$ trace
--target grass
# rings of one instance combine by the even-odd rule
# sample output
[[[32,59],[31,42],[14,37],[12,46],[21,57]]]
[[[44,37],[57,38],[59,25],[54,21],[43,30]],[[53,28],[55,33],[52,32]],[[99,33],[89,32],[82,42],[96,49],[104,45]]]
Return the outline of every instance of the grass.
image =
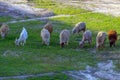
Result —
[[[35,77],[31,78],[33,77],[27,79],[30,80],[73,80],[69,78],[67,78],[69,77],[64,74],[60,74],[62,73],[58,74],[57,74],[53,76],[47,76],[39,77]]]
[[[95,39],[98,31],[106,31],[106,32],[111,29],[115,29],[120,35],[119,25],[120,27],[120,17],[107,16],[103,14],[97,13],[86,13],[89,12],[88,11],[73,7],[74,6],[68,6],[62,5],[62,8],[60,8],[61,6],[56,7],[56,3],[55,5],[52,5],[52,7],[44,6],[43,5],[42,8],[46,8],[52,10],[56,14],[74,14],[74,16],[69,17],[65,17],[50,19],[49,21],[53,24],[54,28],[54,30],[51,36],[50,42],[50,46],[46,46],[41,43],[42,41],[40,35],[41,28],[47,23],[38,21],[33,21],[18,23],[8,24],[10,27],[10,31],[8,36],[4,40],[0,38],[0,76],[9,76],[18,75],[31,74],[35,74],[47,72],[58,72],[68,70],[76,70],[85,69],[86,65],[95,66],[98,61],[103,59],[102,58],[102,57],[97,58],[97,56],[100,52],[101,51],[105,52],[108,51],[112,51],[115,55],[117,50],[118,52],[120,48],[120,43],[118,39],[117,44],[118,45],[114,48],[110,48],[108,44],[108,38],[106,41],[105,48],[99,51],[95,54],[92,53],[92,50],[94,50],[95,44]],[[82,37],[82,32],[78,35],[71,35],[70,37],[70,41],[69,45],[64,48],[60,48],[59,43],[59,35],[60,31],[64,29],[68,29],[71,31],[75,24],[80,21],[84,21],[87,25],[87,29],[91,30],[93,34],[93,42],[91,46],[87,44],[85,44],[85,48],[79,48],[78,44]],[[26,46],[20,46],[18,47],[14,45],[14,41],[16,37],[17,39],[22,29],[24,26],[27,30],[29,35]],[[1,22],[5,22],[10,20],[11,19],[7,17],[4,19],[0,19]],[[47,78],[49,79],[47,80],[51,80],[51,77],[43,77],[42,80],[44,80]],[[60,9],[64,10],[60,12],[56,10]],[[60,77],[61,76],[57,76],[58,80],[62,79],[58,77]],[[79,12],[84,12],[82,11],[87,12],[83,14]],[[117,65],[119,69],[120,64],[117,64]],[[56,80],[56,77],[52,77],[52,78]],[[38,80],[37,76],[35,79]],[[35,78],[31,78],[30,80],[34,79]],[[37,6],[40,7],[42,7],[41,6]],[[71,11],[73,12],[68,12]],[[66,80],[66,76],[65,79]]]

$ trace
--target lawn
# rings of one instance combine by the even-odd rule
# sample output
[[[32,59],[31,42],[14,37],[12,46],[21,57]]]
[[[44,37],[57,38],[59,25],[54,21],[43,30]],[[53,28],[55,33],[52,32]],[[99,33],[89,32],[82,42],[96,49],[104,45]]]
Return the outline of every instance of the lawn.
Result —
[[[10,30],[9,34],[4,40],[0,38],[0,76],[9,76],[18,75],[31,74],[35,74],[49,72],[59,72],[69,70],[80,70],[85,69],[87,65],[94,66],[95,66],[98,61],[103,60],[102,56],[101,58],[96,55],[100,55],[101,52],[105,52],[110,51],[114,53],[110,55],[119,54],[120,46],[120,42],[118,39],[117,43],[117,47],[110,48],[108,43],[109,43],[107,38],[105,45],[106,47],[103,49],[99,50],[95,53],[91,52],[96,49],[95,48],[95,40],[96,36],[99,31],[105,31],[107,32],[112,29],[116,30],[120,35],[119,25],[120,27],[120,17],[114,17],[110,15],[106,15],[98,13],[93,13],[89,11],[78,8],[71,6],[66,6],[63,4],[59,5],[59,3],[54,2],[56,3],[52,5],[48,7],[49,6],[42,6],[42,8],[46,8],[53,11],[56,15],[61,14],[70,14],[75,15],[70,17],[65,17],[49,19],[49,23],[50,22],[54,25],[54,30],[51,36],[50,42],[50,46],[43,45],[42,42],[40,35],[40,32],[42,28],[46,23],[47,22],[39,21],[31,21],[27,22],[17,23],[7,24],[10,26]],[[93,39],[92,37],[93,41],[92,45],[85,44],[85,48],[79,48],[79,42],[82,38],[82,33],[73,35],[71,33],[69,45],[64,48],[61,48],[59,44],[59,34],[61,30],[66,29],[70,30],[71,31],[74,26],[77,22],[81,22],[82,21],[86,22],[87,28],[88,29],[92,31]],[[27,43],[23,46],[15,46],[14,42],[15,38],[18,38],[20,33],[22,29],[23,26],[27,29],[29,37],[28,36]],[[6,23],[4,22],[10,21],[11,18],[6,17],[2,18],[4,19],[0,18],[0,21]],[[41,7],[39,2],[39,4],[37,4],[37,7]],[[118,66],[119,68],[120,64],[117,64],[117,68]],[[60,79],[56,79],[58,80],[62,79],[58,77]],[[85,13],[83,15],[82,11],[83,12]],[[33,0],[36,1],[38,0]],[[59,10],[61,11],[56,11]],[[29,79],[32,80],[34,79]]]

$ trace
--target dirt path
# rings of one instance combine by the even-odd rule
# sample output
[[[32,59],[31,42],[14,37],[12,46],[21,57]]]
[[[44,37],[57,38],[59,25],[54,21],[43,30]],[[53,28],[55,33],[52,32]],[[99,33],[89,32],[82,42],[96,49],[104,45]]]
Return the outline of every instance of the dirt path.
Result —
[[[115,16],[120,16],[120,0],[58,0],[56,1],[60,1],[60,2],[68,5],[72,5],[78,7],[80,7],[84,9],[90,10],[94,12],[98,12],[103,13],[109,15],[109,14]]]
[[[44,21],[45,19],[45,21],[49,19],[62,17],[70,17],[75,15],[55,15],[57,16],[53,16],[43,17],[37,18],[27,19],[17,20],[6,22],[7,24],[12,23],[22,22],[35,21]]]
[[[14,76],[12,76],[8,77],[10,76],[6,77],[0,77],[0,80],[2,80],[6,79],[4,80],[9,79],[7,80],[12,79],[24,79],[32,77],[37,77],[48,76],[52,76],[56,74],[61,73],[68,75],[68,76],[73,78],[75,80],[120,80],[120,73],[119,73],[114,70],[115,66],[114,67],[113,61],[110,60],[101,62],[98,63],[96,68],[88,66],[87,65],[85,70],[79,70],[75,71],[77,70],[69,71],[63,71],[56,73],[54,72],[44,73],[33,75],[32,74],[30,75]]]
[[[0,0],[0,16],[11,16],[11,17],[20,19],[23,18],[21,19],[26,18],[33,18],[37,17],[35,18],[40,17],[45,17],[52,16],[55,14],[53,12],[48,10],[49,9],[36,8],[32,6],[32,5],[27,2],[27,0]]]

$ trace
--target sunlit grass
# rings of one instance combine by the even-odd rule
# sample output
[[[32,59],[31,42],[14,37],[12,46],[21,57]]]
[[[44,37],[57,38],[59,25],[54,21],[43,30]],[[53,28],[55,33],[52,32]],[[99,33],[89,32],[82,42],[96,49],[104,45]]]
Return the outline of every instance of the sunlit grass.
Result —
[[[113,51],[116,55],[116,50],[117,52],[120,48],[120,43],[118,39],[117,44],[118,45],[114,48],[110,48],[108,43],[109,43],[107,38],[105,45],[105,48],[98,51],[94,55],[91,50],[95,50],[95,46],[96,42],[95,43],[96,36],[99,31],[103,31],[107,32],[111,29],[112,29],[116,30],[120,35],[119,25],[120,27],[120,17],[117,17],[107,16],[103,14],[97,13],[93,13],[91,12],[87,13],[88,11],[78,8],[76,8],[72,6],[66,6],[62,3],[62,7],[59,3],[53,2],[56,3],[50,6],[41,6],[39,2],[38,7],[46,8],[52,10],[56,14],[73,14],[74,16],[69,17],[65,17],[49,19],[49,21],[53,24],[54,28],[54,30],[51,36],[50,42],[50,46],[43,45],[41,42],[42,42],[40,34],[40,32],[42,28],[46,23],[47,22],[35,21],[24,22],[20,23],[8,24],[10,27],[10,31],[6,38],[4,40],[0,38],[0,76],[10,76],[15,75],[34,74],[46,72],[52,72],[68,70],[74,70],[85,69],[86,65],[95,66],[98,61],[102,59],[103,58],[98,59],[96,56],[102,51],[106,52],[107,51]],[[82,38],[82,31],[80,34],[72,35],[70,36],[70,40],[69,45],[64,48],[60,48],[59,41],[59,34],[63,29],[67,29],[71,31],[75,24],[82,21],[86,22],[87,28],[88,29],[92,31],[93,38],[93,42],[92,45],[86,44],[85,43],[85,48],[79,48],[79,42]],[[14,42],[15,38],[18,38],[20,33],[22,29],[23,26],[27,29],[29,37],[28,36],[27,43],[23,46],[18,46],[20,47],[15,46]],[[10,21],[10,18],[6,17],[7,18],[1,18],[0,20],[1,22],[5,22]],[[46,3],[45,0],[42,0],[44,1],[40,3]],[[86,13],[81,13],[81,12],[85,12]],[[119,67],[119,63],[117,66]]]

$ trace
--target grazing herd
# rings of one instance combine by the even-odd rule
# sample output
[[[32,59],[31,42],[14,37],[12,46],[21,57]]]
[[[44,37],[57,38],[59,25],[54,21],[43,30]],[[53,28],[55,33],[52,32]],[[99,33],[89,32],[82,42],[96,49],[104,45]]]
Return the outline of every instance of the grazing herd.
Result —
[[[115,44],[117,40],[117,32],[114,30],[109,30],[111,31],[107,31],[109,32],[107,33],[103,31],[98,32],[98,33],[96,37],[96,49],[103,48],[104,46],[105,41],[108,35],[109,43],[110,47],[114,46],[115,48]],[[84,22],[79,22],[79,24],[78,22],[72,30],[72,34],[79,34],[82,30],[83,32],[82,39],[79,43],[80,48],[81,47],[84,47],[85,42],[87,41],[89,45],[90,44],[91,46],[92,42],[92,32],[90,30],[86,30],[86,23]],[[44,24],[43,30],[42,28],[40,35],[42,39],[42,43],[48,46],[49,46],[50,42],[50,38],[53,31],[53,26],[52,24],[48,22],[45,26]],[[65,29],[61,31],[59,36],[60,44],[60,45],[62,48],[66,45],[68,45],[70,36],[70,31],[66,29]],[[15,45],[19,46],[20,45],[24,46],[24,44],[25,44],[28,37],[28,35],[27,31],[23,26],[23,28],[18,39],[15,40]],[[3,40],[5,38],[8,33],[9,29],[9,26],[5,24],[2,24],[0,28],[0,34]]]

